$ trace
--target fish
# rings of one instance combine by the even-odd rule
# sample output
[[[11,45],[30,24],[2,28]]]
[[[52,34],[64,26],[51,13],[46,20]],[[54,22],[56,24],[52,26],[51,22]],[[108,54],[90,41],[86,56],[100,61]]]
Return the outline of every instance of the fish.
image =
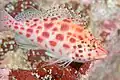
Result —
[[[36,48],[46,50],[45,54],[53,58],[53,61],[50,61],[50,63],[46,65],[48,65],[57,63],[61,65],[59,66],[67,66],[72,62],[80,62],[84,63],[88,61],[100,60],[105,58],[106,56],[107,58],[107,50],[105,49],[104,48],[88,29],[81,25],[79,25],[81,22],[81,18],[79,18],[78,14],[71,10],[71,11],[67,9],[64,5],[56,5],[52,7],[44,12],[41,12],[35,9],[29,9],[17,15],[16,18],[10,19],[7,17],[8,18],[5,22],[6,26],[7,24],[11,30],[17,34],[16,38],[18,37],[20,37],[16,40],[24,46],[24,48],[28,48],[26,46],[27,44],[29,48],[33,46],[36,46]],[[23,40],[25,39],[26,41],[24,42]],[[72,11],[72,15],[71,13]]]

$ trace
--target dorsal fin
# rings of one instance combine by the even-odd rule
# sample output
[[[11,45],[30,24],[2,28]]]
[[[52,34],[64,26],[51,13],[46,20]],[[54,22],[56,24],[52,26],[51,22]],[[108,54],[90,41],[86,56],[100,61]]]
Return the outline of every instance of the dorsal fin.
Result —
[[[79,25],[87,27],[89,25],[90,19],[89,13],[88,13],[86,9],[80,7],[80,5],[75,11],[73,8],[70,4],[64,3],[66,4],[55,5],[51,7],[44,12],[43,13],[43,17],[46,18],[59,17],[57,16],[62,17],[58,19],[64,18],[68,18],[71,19],[74,23],[79,24]]]
[[[17,15],[16,15],[15,19],[18,21],[25,22],[23,21],[28,20],[34,18],[40,18],[42,21],[42,16],[41,15],[43,14],[39,13],[41,12],[35,9],[31,8],[32,9],[28,9],[22,12]]]
[[[26,20],[31,20],[31,18],[40,18],[38,19],[42,20],[50,18],[51,19],[52,18],[56,18],[60,20],[63,19],[70,19],[71,20],[76,24],[83,26],[86,26],[84,27],[88,26],[89,20],[89,15],[88,17],[84,10],[83,11],[81,10],[78,12],[75,11],[71,8],[73,7],[70,7],[65,4],[57,4],[53,6],[52,6],[48,9],[44,11],[41,11],[33,8],[29,9],[26,10],[18,14],[15,18],[17,21],[21,21],[24,22]]]
[[[45,19],[48,18],[58,17],[63,18],[72,18],[73,17],[69,10],[68,10],[64,4],[59,5],[58,3],[57,5],[55,5],[51,7],[44,12],[43,11],[43,16]]]
[[[76,12],[76,16],[77,14],[76,19],[82,19],[80,20],[84,23],[80,24],[83,25],[87,27],[89,26],[90,22],[90,16],[89,9],[84,7],[82,9],[81,6],[78,6],[78,7],[75,12]]]

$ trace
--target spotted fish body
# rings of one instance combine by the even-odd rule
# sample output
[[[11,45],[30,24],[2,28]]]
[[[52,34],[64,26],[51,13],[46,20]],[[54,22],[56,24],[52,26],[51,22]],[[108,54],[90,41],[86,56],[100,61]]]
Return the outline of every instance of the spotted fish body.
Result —
[[[49,51],[49,56],[51,56],[59,60],[55,62],[64,61],[67,63],[74,61],[79,62],[84,62],[93,60],[103,58],[105,58],[107,54],[107,51],[101,47],[101,46],[91,33],[86,29],[82,26],[80,26],[78,21],[76,21],[72,18],[70,14],[64,10],[63,12],[65,11],[65,13],[62,13],[59,15],[57,13],[57,16],[53,14],[50,11],[49,16],[44,14],[42,18],[42,19],[37,16],[37,17],[33,15],[32,17],[30,16],[28,16],[29,18],[22,20],[24,21],[9,20],[6,22],[9,27],[20,35],[24,35],[27,39],[31,40],[33,43],[38,44],[41,49],[45,49],[45,50]],[[63,11],[62,10],[61,7],[59,10]],[[64,14],[68,13],[67,16]],[[55,8],[54,12],[56,10]]]

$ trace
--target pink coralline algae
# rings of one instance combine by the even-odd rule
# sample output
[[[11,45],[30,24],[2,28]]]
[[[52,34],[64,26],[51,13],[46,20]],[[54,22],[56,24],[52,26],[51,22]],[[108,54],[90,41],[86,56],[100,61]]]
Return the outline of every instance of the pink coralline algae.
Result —
[[[0,70],[0,80],[9,80],[9,74],[11,70],[10,69],[2,68]]]
[[[5,10],[13,17],[14,17],[19,13],[30,8],[30,7],[37,8],[39,7],[33,2],[35,0],[19,0],[16,2],[12,2],[8,3],[5,7]]]
[[[36,79],[45,80],[76,80],[78,75],[78,72],[73,68],[69,66],[65,68],[60,67],[56,64],[43,67],[46,63],[47,64],[46,62],[42,62],[38,64],[34,70],[18,70],[20,69],[16,70],[12,70],[10,74],[10,80],[12,80],[12,78],[16,78],[18,80],[38,80]]]

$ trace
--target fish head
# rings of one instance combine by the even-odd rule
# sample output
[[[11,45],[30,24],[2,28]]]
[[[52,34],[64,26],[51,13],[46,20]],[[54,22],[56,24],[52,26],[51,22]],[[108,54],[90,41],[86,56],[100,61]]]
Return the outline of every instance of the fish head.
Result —
[[[97,41],[94,37],[92,40],[82,40],[77,42],[75,46],[72,47],[75,49],[75,50],[73,54],[72,55],[73,60],[76,62],[84,62],[82,63],[90,61],[99,60],[106,58],[108,54],[107,50],[103,48],[103,47],[98,41],[98,39]]]

